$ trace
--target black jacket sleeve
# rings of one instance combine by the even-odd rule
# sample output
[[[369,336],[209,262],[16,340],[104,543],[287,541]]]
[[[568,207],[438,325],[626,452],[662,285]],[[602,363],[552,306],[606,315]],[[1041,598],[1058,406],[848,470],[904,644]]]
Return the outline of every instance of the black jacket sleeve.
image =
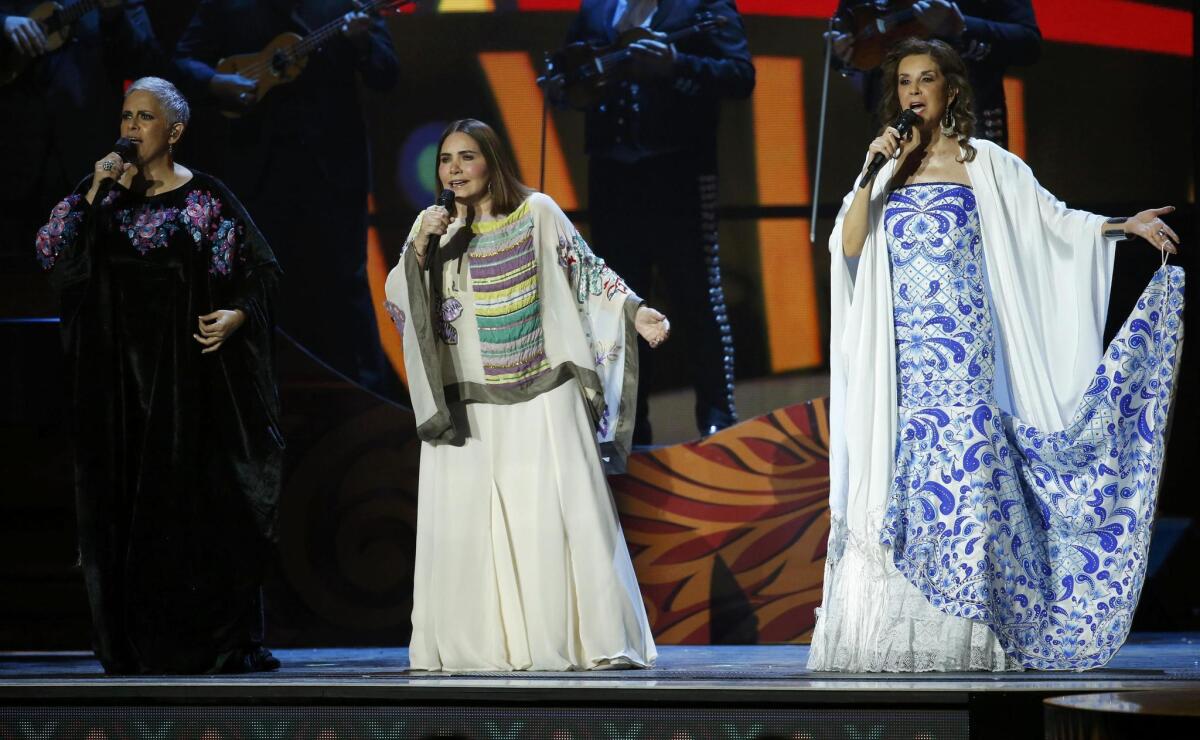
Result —
[[[176,45],[173,60],[176,74],[186,95],[203,97],[208,95],[207,85],[216,72],[214,66],[221,56],[221,29],[223,25],[220,11],[214,0],[202,0],[191,20]]]
[[[364,85],[369,89],[379,92],[386,92],[394,89],[398,81],[399,73],[399,63],[387,25],[382,19],[376,18],[371,24],[366,45],[359,53],[357,66]]]
[[[676,59],[676,87],[681,93],[701,96],[739,99],[748,97],[755,87],[755,70],[752,63],[743,22],[732,0],[708,0],[704,3],[703,10],[726,20],[725,25],[710,34],[711,44],[716,47],[717,53],[713,55],[703,55],[678,52]]]
[[[965,25],[962,41],[967,44],[974,39],[991,45],[994,63],[1005,66],[1012,65],[1029,65],[1038,61],[1041,51],[1042,38],[1030,0],[1000,0],[990,4],[989,18],[964,15]]]

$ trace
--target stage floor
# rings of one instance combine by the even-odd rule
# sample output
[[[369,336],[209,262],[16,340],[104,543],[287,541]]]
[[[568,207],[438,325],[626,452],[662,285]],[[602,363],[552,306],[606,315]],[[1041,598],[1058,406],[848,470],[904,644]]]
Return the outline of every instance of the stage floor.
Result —
[[[0,653],[0,701],[57,700],[181,699],[310,701],[315,700],[479,699],[508,700],[635,700],[653,694],[656,699],[691,703],[752,701],[793,702],[797,692],[819,692],[823,702],[859,700],[911,702],[916,692],[930,702],[953,701],[950,695],[1002,692],[1067,693],[1165,688],[1200,690],[1200,633],[1144,633],[1133,635],[1107,667],[1083,673],[1050,672],[887,674],[834,674],[806,670],[807,646],[662,646],[655,669],[566,673],[520,672],[433,673],[407,670],[407,651],[399,648],[338,648],[275,650],[284,667],[273,673],[232,676],[105,678],[89,653]]]

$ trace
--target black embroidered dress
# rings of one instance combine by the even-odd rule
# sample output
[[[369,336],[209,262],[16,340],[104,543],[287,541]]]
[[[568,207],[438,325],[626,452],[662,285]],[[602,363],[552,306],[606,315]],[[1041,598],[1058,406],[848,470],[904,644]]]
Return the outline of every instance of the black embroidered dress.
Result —
[[[260,648],[262,625],[260,582],[273,531],[283,447],[277,424],[278,403],[271,358],[272,298],[280,271],[267,244],[234,196],[217,180],[198,172],[178,189],[148,197],[117,187],[95,208],[84,199],[90,178],[56,207],[37,237],[37,254],[59,295],[63,337],[71,386],[80,554],[92,613],[95,651],[108,673],[193,673],[239,670]],[[242,309],[247,321],[216,351],[204,355],[192,335],[198,332],[198,316],[220,309]]]

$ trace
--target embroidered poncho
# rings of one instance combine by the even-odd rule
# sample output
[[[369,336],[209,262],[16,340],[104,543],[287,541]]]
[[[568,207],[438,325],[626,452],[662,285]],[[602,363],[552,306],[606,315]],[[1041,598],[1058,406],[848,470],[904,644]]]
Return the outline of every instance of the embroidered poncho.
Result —
[[[411,245],[419,230],[419,217],[412,229],[399,263],[386,281],[387,309],[402,336],[410,394],[421,440],[433,444],[454,443],[461,437],[447,405],[453,402],[507,404],[520,403],[568,382],[577,383],[592,415],[599,444],[611,470],[621,470],[630,447],[637,378],[637,347],[633,318],[641,300],[594,254],[560,208],[548,196],[534,192],[507,218],[468,225],[460,219],[452,223],[439,248],[445,249],[462,227],[473,233],[462,259],[447,260],[441,275],[430,275],[418,262]],[[430,310],[430,280],[441,280],[441,304]]]

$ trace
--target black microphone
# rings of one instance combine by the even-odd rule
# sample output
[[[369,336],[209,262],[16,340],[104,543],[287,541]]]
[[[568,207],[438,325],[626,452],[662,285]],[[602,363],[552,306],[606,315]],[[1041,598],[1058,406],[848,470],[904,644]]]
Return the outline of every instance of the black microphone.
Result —
[[[455,199],[455,194],[452,190],[444,189],[437,198],[436,205],[449,210],[453,208]],[[438,247],[441,235],[435,234],[430,234],[427,243],[426,254],[430,253],[429,251]]]
[[[920,121],[920,116],[910,109],[905,109],[891,126],[899,132],[902,139],[908,136],[913,125]],[[866,187],[869,182],[875,177],[888,158],[884,153],[876,152],[866,172],[859,183],[860,188]]]
[[[120,157],[123,163],[133,163],[137,156],[137,145],[128,138],[121,137],[114,143],[112,151]],[[97,192],[93,200],[93,204],[100,204],[115,185],[120,176],[118,171],[115,177],[102,180],[97,188]]]

